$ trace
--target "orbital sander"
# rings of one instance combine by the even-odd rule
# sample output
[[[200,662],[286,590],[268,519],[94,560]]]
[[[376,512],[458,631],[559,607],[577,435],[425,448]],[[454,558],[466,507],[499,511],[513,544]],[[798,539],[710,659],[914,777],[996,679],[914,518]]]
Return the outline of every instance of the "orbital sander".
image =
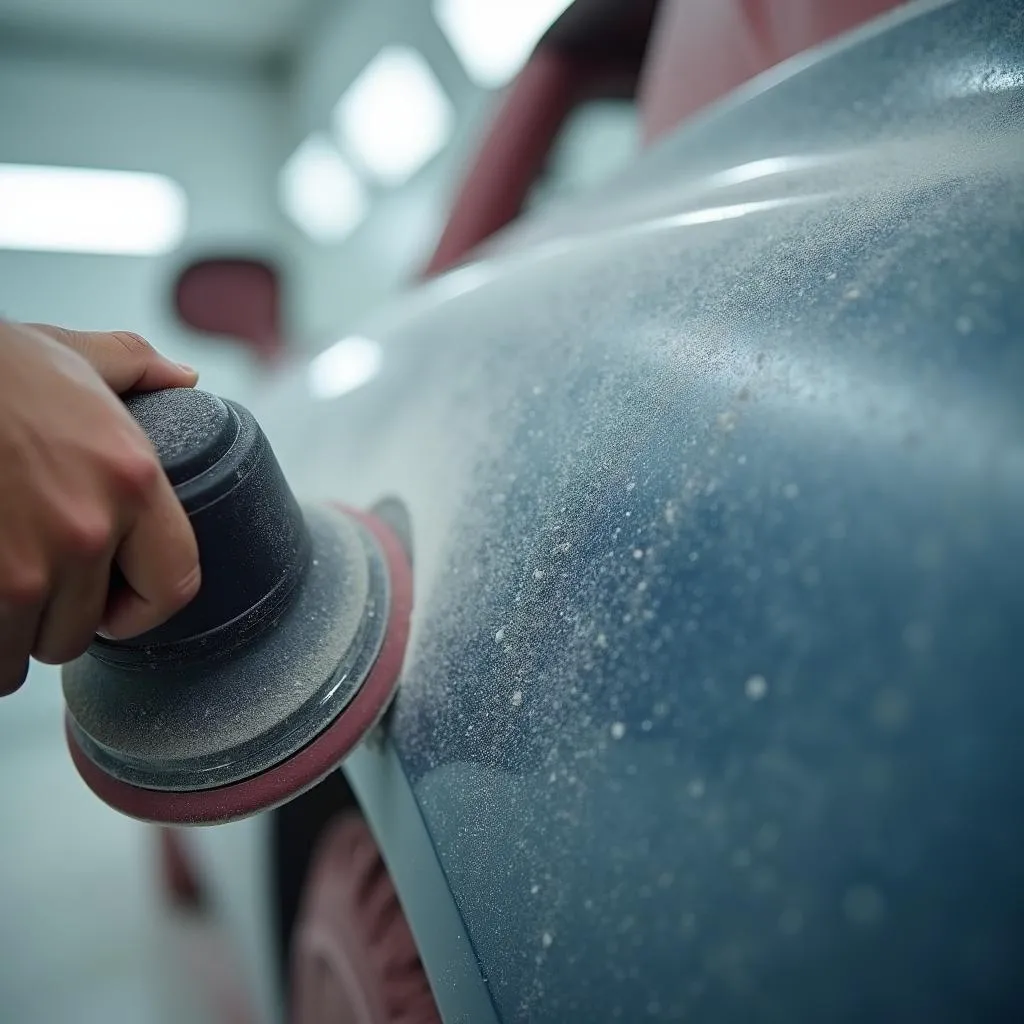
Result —
[[[268,440],[250,412],[237,403],[194,389],[170,389],[128,397],[126,405],[150,440],[196,534],[203,576],[201,589],[192,602],[163,625],[128,641],[95,637],[87,652],[63,668],[67,742],[75,765],[90,788],[108,804],[134,817],[159,823],[202,824],[236,819],[274,806],[306,790],[328,774],[380,719],[395,691],[408,631],[412,582],[407,555],[396,535],[376,517],[333,506],[299,507],[282,474]]]

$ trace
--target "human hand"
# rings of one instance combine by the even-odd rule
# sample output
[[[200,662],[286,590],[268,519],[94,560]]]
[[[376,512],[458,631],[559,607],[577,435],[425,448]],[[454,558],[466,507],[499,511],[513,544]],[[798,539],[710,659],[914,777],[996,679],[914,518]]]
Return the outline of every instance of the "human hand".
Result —
[[[163,358],[140,337],[125,333],[78,333],[43,325],[22,325],[0,322],[0,695],[16,690],[24,680],[30,655],[45,663],[61,664],[83,653],[97,631],[118,639],[138,635],[161,624],[195,597],[201,583],[198,553],[192,528],[147,438],[117,396],[126,392],[195,385],[197,373]],[[127,585],[110,596],[111,567],[116,562]]]

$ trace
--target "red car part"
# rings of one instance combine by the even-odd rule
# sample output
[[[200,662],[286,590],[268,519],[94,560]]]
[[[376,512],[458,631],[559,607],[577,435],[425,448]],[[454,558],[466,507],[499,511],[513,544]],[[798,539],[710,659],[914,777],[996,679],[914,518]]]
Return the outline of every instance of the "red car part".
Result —
[[[423,273],[433,276],[467,260],[478,245],[516,219],[566,120],[577,107],[592,99],[636,95],[644,142],[649,144],[698,111],[760,73],[805,50],[822,43],[899,4],[899,0],[708,0],[576,0],[543,38],[501,104],[489,132],[467,172],[438,245]]]

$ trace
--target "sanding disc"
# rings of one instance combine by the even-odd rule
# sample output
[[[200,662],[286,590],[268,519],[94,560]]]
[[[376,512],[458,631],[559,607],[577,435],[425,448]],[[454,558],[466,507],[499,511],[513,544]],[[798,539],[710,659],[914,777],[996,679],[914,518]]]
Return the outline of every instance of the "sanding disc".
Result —
[[[212,824],[238,819],[273,807],[306,791],[330,772],[374,726],[386,710],[396,690],[408,634],[412,597],[412,580],[407,554],[390,529],[374,518],[349,512],[377,544],[387,573],[387,601],[375,606],[373,617],[384,625],[377,643],[372,643],[372,656],[362,659],[358,675],[348,675],[340,663],[316,690],[329,699],[315,707],[320,729],[310,740],[286,756],[252,764],[251,773],[226,784],[199,789],[200,772],[189,781],[187,767],[181,776],[188,788],[155,788],[130,782],[110,758],[102,765],[95,759],[98,743],[86,736],[69,703],[65,722],[69,750],[77,769],[90,788],[108,804],[130,816],[150,822],[176,824]],[[286,689],[294,667],[285,656],[263,666],[266,681],[262,691],[272,703],[275,691]],[[147,717],[146,707],[154,698],[151,691],[147,699],[116,700],[109,706],[129,716]],[[104,680],[84,672],[72,675],[72,693],[104,685]],[[286,622],[268,636],[268,643],[284,652],[289,645]],[[174,717],[175,728],[185,732],[196,731],[187,714]],[[174,754],[173,744],[163,740],[160,748]],[[150,676],[149,687],[168,683]],[[295,656],[310,659],[311,651],[295,651]],[[142,748],[148,733],[143,729],[138,740]],[[259,650],[250,653],[255,667],[259,657]],[[175,770],[182,771],[182,764],[171,758]],[[229,663],[221,667],[225,674],[233,669]],[[211,717],[200,711],[199,717],[207,722]],[[65,693],[69,690],[66,672]],[[153,730],[154,738],[163,730]]]
[[[134,397],[128,406],[154,446],[195,531],[203,572],[201,591],[188,606],[157,629],[128,640],[95,639],[86,653],[64,667],[65,724],[71,756],[86,782],[104,801],[134,817],[165,823],[217,823],[268,808],[305,790],[334,768],[383,713],[396,687],[408,628],[412,585],[407,554],[393,532],[379,519],[336,507],[298,507],[258,424],[244,407],[187,388]]]

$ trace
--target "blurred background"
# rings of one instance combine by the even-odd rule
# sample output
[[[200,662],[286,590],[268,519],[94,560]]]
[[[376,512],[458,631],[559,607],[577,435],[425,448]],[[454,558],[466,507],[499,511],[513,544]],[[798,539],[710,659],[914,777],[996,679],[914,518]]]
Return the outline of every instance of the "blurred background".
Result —
[[[306,359],[357,330],[360,318],[408,284],[427,263],[462,174],[504,90],[566,0],[0,0],[0,316],[83,328],[139,331],[173,358],[199,368],[203,387],[246,402],[255,402],[281,364],[262,357],[283,348],[285,360]],[[198,1021],[204,1010],[164,982],[164,937],[157,929],[148,832],[94,799],[73,771],[63,741],[58,671],[34,665],[28,684],[0,706],[0,1013],[5,1024]],[[580,108],[563,131],[530,203],[549,203],[601,181],[629,159],[638,142],[632,105],[604,100]],[[255,311],[249,346],[218,334],[218,309],[182,271],[197,260],[219,260],[223,296],[236,285],[263,284],[265,302]],[[334,388],[358,379],[367,354],[349,345],[346,365],[334,364]],[[175,297],[204,311],[186,324],[176,312]]]

